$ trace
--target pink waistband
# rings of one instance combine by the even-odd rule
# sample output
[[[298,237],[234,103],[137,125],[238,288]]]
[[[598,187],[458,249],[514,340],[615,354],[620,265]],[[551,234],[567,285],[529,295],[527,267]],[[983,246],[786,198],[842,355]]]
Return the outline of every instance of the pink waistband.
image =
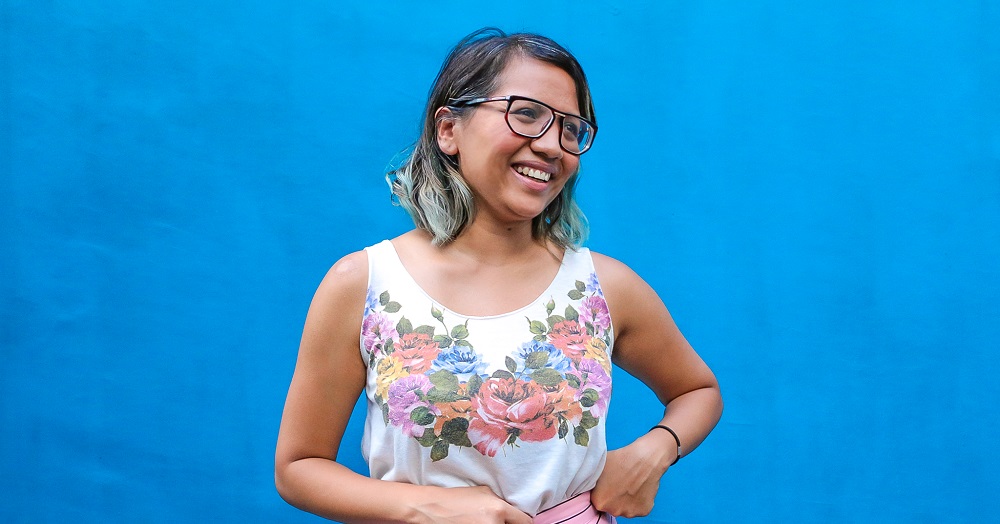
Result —
[[[614,517],[596,510],[591,502],[589,491],[580,494],[536,515],[532,524],[612,524],[616,522]]]

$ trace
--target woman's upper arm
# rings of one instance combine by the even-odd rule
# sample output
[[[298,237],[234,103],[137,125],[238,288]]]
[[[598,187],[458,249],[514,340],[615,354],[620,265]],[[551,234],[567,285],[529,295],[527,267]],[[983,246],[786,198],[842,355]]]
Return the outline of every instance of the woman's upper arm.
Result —
[[[368,271],[367,253],[360,251],[346,256],[334,264],[317,289],[307,314],[294,373],[285,403],[276,451],[276,467],[280,468],[299,459],[316,457],[335,459],[340,442],[354,406],[365,385],[366,370],[359,346],[362,318],[367,289]]]
[[[653,390],[664,404],[683,394],[697,389],[719,387],[715,376],[682,335],[661,299],[649,285],[627,266],[617,260],[594,253],[595,267],[607,300],[615,331],[615,338],[612,358],[617,365],[640,380]]]

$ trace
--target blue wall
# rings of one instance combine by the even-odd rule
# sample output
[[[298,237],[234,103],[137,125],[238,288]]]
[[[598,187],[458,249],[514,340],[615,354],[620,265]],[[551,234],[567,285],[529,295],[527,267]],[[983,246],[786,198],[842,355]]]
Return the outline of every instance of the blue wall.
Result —
[[[601,129],[595,149],[585,157],[581,200],[594,225],[590,247],[626,261],[656,288],[723,385],[727,406],[723,421],[704,446],[666,475],[653,515],[644,522],[996,522],[1000,515],[991,501],[1000,488],[998,432],[1000,305],[1000,2],[990,1],[920,2],[516,2],[490,6],[449,2],[433,8],[391,3],[177,1],[115,2],[4,0],[0,5],[0,475],[0,522],[316,522],[282,502],[273,489],[271,456],[307,302],[326,269],[341,255],[408,229],[408,218],[389,204],[382,169],[415,135],[424,95],[447,50],[464,34],[485,24],[544,32],[578,53],[592,80]],[[610,440],[621,446],[657,420],[658,404],[634,380],[618,372]],[[365,470],[355,443],[342,452],[351,467]],[[358,441],[361,419],[354,418],[347,441]]]

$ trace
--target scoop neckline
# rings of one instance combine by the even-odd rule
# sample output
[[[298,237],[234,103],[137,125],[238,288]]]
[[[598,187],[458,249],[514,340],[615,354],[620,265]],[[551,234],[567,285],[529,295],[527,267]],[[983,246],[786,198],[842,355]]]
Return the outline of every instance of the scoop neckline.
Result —
[[[392,263],[396,264],[409,283],[438,308],[445,312],[470,320],[488,320],[506,317],[521,313],[537,304],[548,295],[567,269],[567,259],[570,255],[570,248],[565,248],[558,271],[543,291],[535,298],[526,304],[511,311],[492,315],[470,315],[451,309],[429,294],[415,279],[403,263],[395,246],[389,238],[381,242],[388,245],[388,250],[392,257]]]

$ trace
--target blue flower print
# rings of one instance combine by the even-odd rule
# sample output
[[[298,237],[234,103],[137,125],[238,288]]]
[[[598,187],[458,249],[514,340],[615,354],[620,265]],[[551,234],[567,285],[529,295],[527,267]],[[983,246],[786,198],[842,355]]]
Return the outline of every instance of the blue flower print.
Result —
[[[512,357],[517,364],[518,369],[524,369],[531,366],[527,365],[526,361],[531,354],[538,352],[547,354],[547,359],[543,367],[554,369],[564,375],[568,372],[575,370],[574,362],[569,358],[560,350],[552,344],[548,342],[541,342],[537,340],[532,340],[521,345]]]
[[[586,287],[586,291],[591,293],[595,293],[600,296],[603,296],[603,293],[600,288],[598,279],[596,273],[591,273],[587,280]]]
[[[472,375],[478,375],[483,378],[489,377],[484,371],[488,364],[482,360],[481,356],[469,347],[458,345],[454,345],[442,351],[432,363],[431,368],[433,371],[444,370],[452,373],[462,382],[468,381]]]
[[[373,289],[369,288],[367,292],[365,305],[364,312],[364,316],[370,315],[379,304],[379,298]]]

